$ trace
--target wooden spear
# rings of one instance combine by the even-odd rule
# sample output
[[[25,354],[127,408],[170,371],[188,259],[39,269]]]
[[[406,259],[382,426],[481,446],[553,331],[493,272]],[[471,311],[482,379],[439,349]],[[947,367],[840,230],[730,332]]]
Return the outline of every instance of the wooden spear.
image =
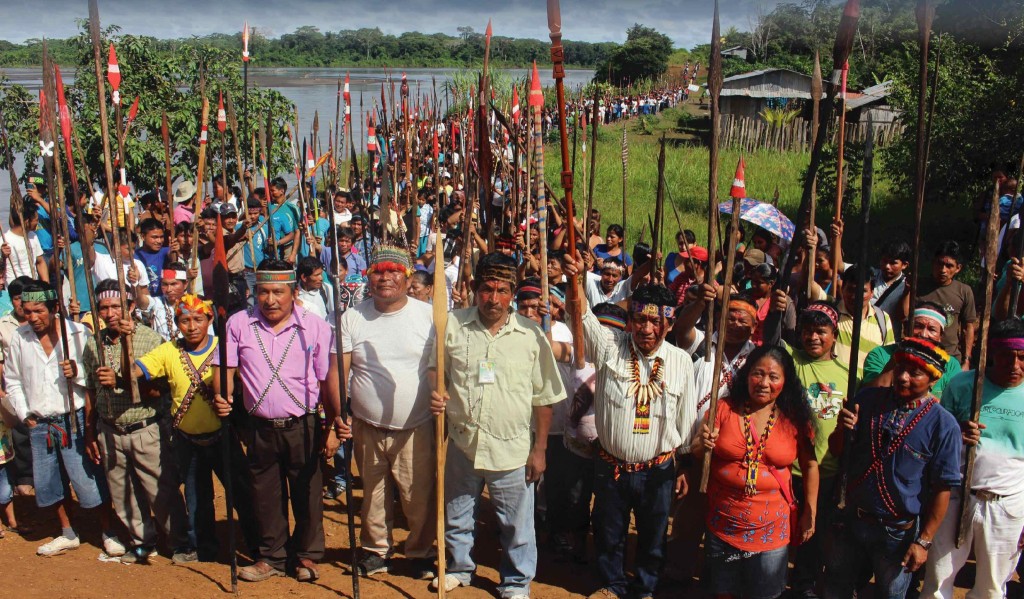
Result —
[[[190,269],[198,269],[198,224],[203,200],[201,193],[204,177],[204,172],[206,161],[208,130],[209,103],[204,93],[202,99],[201,121],[196,186],[196,194],[193,206],[192,235]],[[195,279],[190,279],[188,283],[189,293],[194,293],[195,285]]]
[[[113,198],[116,192],[112,168],[110,140],[107,115],[106,96],[103,79],[100,44],[100,26],[97,0],[89,0],[90,32],[93,47],[94,63],[98,93],[98,101],[106,180],[108,197]],[[111,257],[115,262],[119,291],[121,295],[121,306],[122,314],[128,317],[127,299],[124,268],[121,252],[118,226],[117,211],[111,201],[110,215],[111,239]],[[132,333],[122,334],[121,347],[121,370],[130,383],[129,390],[131,402],[136,404],[141,402],[137,381],[131,374],[134,358]],[[94,325],[98,333],[100,325],[97,321]],[[101,349],[100,343],[97,349]]]
[[[542,123],[541,116],[544,100],[539,77],[539,72],[534,61],[534,68],[529,95],[529,105],[532,115],[532,133],[534,140],[534,151],[533,160],[537,191],[536,193],[538,209],[539,263],[540,270],[542,303],[545,307],[549,307],[549,288],[550,284],[547,261],[548,255],[547,210],[546,192],[543,183],[544,163],[543,144],[540,139]],[[545,313],[542,317],[542,323],[545,333],[550,332],[550,315]]]
[[[629,153],[627,141],[627,133],[625,120],[623,120],[621,145],[622,179],[621,226],[623,230],[623,247],[625,243],[625,237],[628,233],[627,228],[627,193],[628,171],[628,159]]]
[[[247,190],[249,196],[255,192],[255,182],[254,177],[245,178],[245,168],[242,158],[238,125],[237,118],[232,99],[229,93],[225,93],[225,97],[227,110],[227,120],[231,130],[235,155],[239,186],[245,186],[243,189]],[[244,218],[245,204],[245,198],[240,198],[239,212]]]
[[[834,219],[838,220],[842,218],[844,180],[844,163],[846,120],[847,83],[849,68],[849,63],[845,62],[842,68],[841,83],[840,106],[838,121],[837,163],[836,178],[836,195]],[[841,252],[841,238],[837,237],[833,241],[831,260],[833,271],[831,290],[834,296],[838,296],[839,274],[842,267],[839,263]]]
[[[445,336],[448,318],[448,296],[444,271],[444,234],[440,226],[440,217],[434,219],[435,240],[434,253],[433,296],[432,300],[436,347],[436,381],[435,390],[442,398],[446,393],[445,368]],[[436,490],[436,533],[438,564],[438,598],[442,599],[446,597],[445,579],[446,575],[445,504],[446,431],[445,414],[441,412],[435,418]],[[436,142],[433,153],[436,167],[439,154]],[[434,132],[436,141],[436,126]]]
[[[174,232],[173,227],[173,209],[172,186],[173,182],[171,168],[171,154],[170,149],[168,121],[166,111],[162,112],[161,131],[164,151],[165,173],[165,191],[169,214],[164,228],[166,237],[170,239]]]
[[[662,247],[664,220],[665,182],[666,152],[666,145],[665,134],[663,133],[660,145],[658,164],[658,179],[656,197],[656,206],[653,232],[654,267],[652,273],[656,272],[661,269],[661,260],[658,256],[662,251]]]
[[[820,107],[823,85],[819,54],[816,50],[814,67],[811,84],[812,108],[811,139],[816,139],[819,125]],[[807,284],[805,292],[807,301],[811,301],[814,297],[812,292],[816,263],[814,251],[804,259],[808,270]],[[816,177],[811,190],[807,218],[808,229],[814,231],[816,227],[817,194]],[[796,242],[791,240],[791,244]]]
[[[718,203],[719,133],[719,101],[722,85],[721,39],[718,0],[715,0],[712,33],[711,54],[708,69],[708,85],[711,125],[709,144],[709,184],[707,238],[709,257],[709,272],[706,278],[709,282],[715,278],[715,266],[717,262],[719,209]],[[714,321],[714,302],[709,302],[705,315],[704,359],[708,362],[712,361],[713,352],[711,331]],[[709,422],[713,422],[714,414],[710,409],[717,407],[709,404]],[[712,386],[713,400],[717,399],[715,390],[716,386]],[[706,482],[702,481],[701,491],[705,492]]]
[[[915,212],[913,253],[911,257],[911,273],[909,295],[911,306],[916,299],[918,290],[918,276],[920,268],[921,236],[921,226],[926,183],[927,163],[927,124],[926,119],[930,39],[935,10],[932,0],[919,0],[915,14],[918,26],[919,59],[918,104],[918,114],[916,138],[916,155],[914,192],[915,196]],[[908,317],[905,321],[905,331],[908,336],[912,333],[913,319]],[[990,206],[990,210],[998,212],[998,201]],[[987,351],[982,344],[982,352]]]
[[[548,25],[552,43],[551,54],[553,65],[553,76],[555,80],[561,143],[562,169],[561,181],[565,198],[568,251],[575,261],[576,241],[575,212],[573,202],[573,177],[569,162],[569,152],[566,125],[566,114],[564,80],[565,75],[564,64],[564,52],[562,44],[561,19],[559,0],[547,0]],[[576,274],[569,277],[565,303],[573,307],[568,311],[570,316],[570,327],[573,334],[574,360],[577,369],[582,369],[585,363],[583,325],[582,326],[583,302],[579,294]],[[538,170],[537,176],[543,179],[543,170]]]

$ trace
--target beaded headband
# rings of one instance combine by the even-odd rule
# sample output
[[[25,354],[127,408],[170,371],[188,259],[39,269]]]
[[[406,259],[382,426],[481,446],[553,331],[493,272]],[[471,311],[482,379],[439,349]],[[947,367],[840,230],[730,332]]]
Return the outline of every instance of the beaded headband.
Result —
[[[606,326],[620,330],[625,330],[626,324],[625,320],[619,317],[610,314],[608,315],[603,315],[597,316],[599,323]]]
[[[656,304],[633,302],[632,305],[632,310],[634,314],[658,317],[663,317],[669,319],[673,318],[674,314],[674,308],[671,306],[660,306]]]
[[[838,313],[835,308],[825,303],[812,303],[805,308],[806,311],[813,312],[819,312],[825,315],[830,321],[833,327],[838,327]]]
[[[175,309],[175,317],[178,318],[185,314],[204,314],[211,317],[213,316],[212,302],[201,299],[199,296],[192,294],[184,294],[179,301]]]
[[[161,278],[165,280],[176,280],[187,281],[187,272],[183,270],[169,269],[163,269],[162,271]]]
[[[1024,349],[1024,338],[1005,338],[1003,339],[991,339],[988,344],[991,349],[1005,349],[1019,351]]]
[[[52,288],[40,291],[24,291],[21,295],[21,302],[44,302],[53,301],[57,300],[56,293]]]
[[[516,296],[517,300],[524,299],[524,296],[531,294],[537,296],[541,296],[542,292],[541,288],[536,286],[527,284],[519,287],[516,292]]]
[[[385,272],[389,271],[380,267],[386,264],[391,264],[400,265],[407,275],[411,275],[412,263],[408,252],[404,249],[397,246],[380,244],[374,247],[370,259],[368,273],[377,272]],[[393,267],[390,271],[396,271]]]
[[[945,315],[938,311],[927,307],[924,307],[915,309],[913,314],[915,319],[919,317],[934,320],[944,329],[948,324]]]
[[[941,378],[948,362],[949,356],[940,346],[928,340],[910,337],[903,340],[899,345],[894,357],[894,360],[908,362],[925,370],[935,380]]]
[[[256,273],[256,284],[267,283],[275,283],[294,284],[296,280],[295,270],[282,271],[258,270]]]

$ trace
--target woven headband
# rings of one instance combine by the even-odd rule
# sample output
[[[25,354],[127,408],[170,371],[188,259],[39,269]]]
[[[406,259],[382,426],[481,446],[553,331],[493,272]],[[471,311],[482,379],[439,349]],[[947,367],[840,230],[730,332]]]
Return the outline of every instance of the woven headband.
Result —
[[[516,292],[516,296],[519,300],[523,295],[530,294],[534,294],[538,296],[542,295],[542,291],[539,287],[532,285],[522,285]]]
[[[514,287],[517,282],[517,275],[516,268],[510,266],[500,265],[491,265],[480,269],[479,278],[480,282],[490,280],[509,283]]]
[[[913,315],[915,319],[919,317],[934,320],[944,329],[948,323],[945,315],[938,311],[927,307],[924,307],[915,309]]]
[[[57,299],[55,290],[50,289],[39,291],[26,291],[21,294],[21,302],[43,302],[54,301]]]
[[[607,314],[609,315],[604,315],[596,316],[600,324],[620,330],[625,330],[626,324],[625,320],[617,316]]]
[[[164,280],[176,280],[187,281],[187,272],[183,270],[169,269],[163,269],[162,271],[161,278]]]
[[[402,265],[407,269],[412,269],[412,262],[408,252],[404,249],[398,246],[381,244],[374,247],[369,261],[370,271],[374,271],[373,267],[378,264],[383,263],[394,263]]]
[[[991,339],[988,344],[991,349],[1005,349],[1019,351],[1024,350],[1024,338],[1005,338],[1003,339]]]
[[[556,287],[551,287],[549,290],[551,295],[558,299],[560,301],[564,303],[565,301],[565,294],[560,288]]]
[[[899,345],[894,357],[898,361],[908,362],[921,368],[927,372],[936,380],[942,377],[950,356],[938,345],[925,339],[909,337],[903,340]]]
[[[632,305],[632,310],[634,314],[644,315],[656,317],[663,317],[669,319],[673,318],[674,314],[674,308],[671,306],[660,306],[656,304],[647,303],[633,302]]]
[[[752,317],[755,322],[757,321],[757,309],[748,302],[740,300],[730,300],[728,307],[729,310],[738,310],[748,314]]]
[[[823,303],[814,303],[807,306],[804,310],[808,311],[819,312],[825,315],[830,321],[834,328],[838,327],[838,313],[834,308],[827,304]]]
[[[185,314],[204,314],[211,317],[213,316],[212,302],[203,300],[199,296],[192,294],[184,294],[179,301],[175,310],[175,317],[178,318]]]
[[[267,283],[275,283],[294,284],[296,280],[295,271],[291,270],[285,271],[280,271],[258,270],[256,273],[256,284]]]
[[[97,293],[96,296],[97,303],[105,300],[114,299],[120,301],[121,295],[119,291],[115,290],[110,290]]]

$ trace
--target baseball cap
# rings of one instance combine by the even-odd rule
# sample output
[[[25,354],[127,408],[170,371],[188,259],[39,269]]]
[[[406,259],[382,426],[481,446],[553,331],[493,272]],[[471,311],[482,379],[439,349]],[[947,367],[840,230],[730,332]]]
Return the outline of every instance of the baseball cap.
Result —
[[[767,262],[767,258],[764,252],[756,248],[746,249],[743,255],[743,261],[749,265],[754,266],[765,263]]]

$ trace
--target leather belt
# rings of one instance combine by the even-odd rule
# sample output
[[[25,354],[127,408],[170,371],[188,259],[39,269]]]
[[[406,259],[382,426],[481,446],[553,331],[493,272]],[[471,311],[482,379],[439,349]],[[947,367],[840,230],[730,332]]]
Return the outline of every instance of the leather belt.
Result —
[[[881,524],[888,527],[903,530],[909,530],[916,524],[916,518],[906,521],[900,521],[890,520],[876,515],[857,507],[856,512],[857,518],[862,520]]]
[[[257,417],[252,417],[253,421],[257,426],[279,430],[290,429],[294,425],[305,421],[310,415],[294,416],[282,418],[272,418],[272,419]]]
[[[143,429],[161,420],[161,416],[155,416],[143,420],[125,425],[120,425],[111,420],[103,419],[102,422],[113,430],[116,434],[123,435],[132,433]]]
[[[986,501],[997,502],[1009,496],[1004,495],[1000,495],[986,490],[979,490],[971,489],[970,494],[976,497],[982,501]]]

